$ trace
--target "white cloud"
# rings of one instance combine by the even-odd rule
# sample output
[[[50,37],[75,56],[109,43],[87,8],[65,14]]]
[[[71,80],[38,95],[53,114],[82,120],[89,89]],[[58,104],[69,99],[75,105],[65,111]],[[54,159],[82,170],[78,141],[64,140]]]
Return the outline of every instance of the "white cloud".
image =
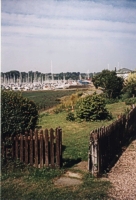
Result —
[[[38,69],[42,71],[43,67],[49,64],[50,59],[55,61],[59,71],[60,68],[68,72],[70,68],[73,71],[84,71],[83,66],[89,67],[93,65],[93,69],[101,70],[106,64],[107,62],[117,63],[120,59],[125,67],[129,67],[128,56],[131,58],[131,68],[135,68],[135,60],[134,51],[136,43],[136,25],[135,27],[136,19],[136,3],[132,2],[128,4],[128,0],[120,1],[61,1],[51,1],[35,0],[31,1],[23,0],[2,0],[2,69],[7,70],[12,69],[12,65],[20,70],[22,63],[25,70],[32,66],[35,68],[39,65]]]

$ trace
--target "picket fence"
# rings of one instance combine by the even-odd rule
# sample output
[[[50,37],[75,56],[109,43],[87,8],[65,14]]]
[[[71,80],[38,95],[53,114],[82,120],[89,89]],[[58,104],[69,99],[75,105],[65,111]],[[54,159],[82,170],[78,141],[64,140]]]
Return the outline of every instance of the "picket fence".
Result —
[[[8,147],[7,145],[3,145],[2,150],[2,156],[7,159],[10,155],[12,158],[18,159],[22,162],[23,162],[27,165],[29,164],[37,168],[50,167],[54,168],[55,167],[61,167],[62,163],[62,131],[59,127],[54,130],[52,128],[49,130],[47,129],[38,131],[38,130],[27,132],[24,134],[15,135],[17,136],[12,139],[12,146]]]
[[[94,176],[98,176],[103,173],[109,171],[110,167],[111,169],[112,164],[116,159],[121,151],[123,146],[136,132],[136,107],[133,106],[131,110],[127,115],[123,115],[119,116],[117,120],[110,125],[106,127],[104,127],[91,131],[90,136],[89,146],[88,159],[88,169]]]

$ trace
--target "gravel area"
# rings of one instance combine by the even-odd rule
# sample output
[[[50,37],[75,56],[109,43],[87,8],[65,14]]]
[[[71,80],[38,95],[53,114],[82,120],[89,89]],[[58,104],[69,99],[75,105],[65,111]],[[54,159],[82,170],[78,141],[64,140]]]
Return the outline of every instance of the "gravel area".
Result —
[[[112,184],[113,188],[111,188],[109,192],[110,196],[110,199],[121,200],[136,200],[136,138],[135,138],[128,147],[123,153],[116,164],[112,169],[108,175],[108,178],[109,180]]]

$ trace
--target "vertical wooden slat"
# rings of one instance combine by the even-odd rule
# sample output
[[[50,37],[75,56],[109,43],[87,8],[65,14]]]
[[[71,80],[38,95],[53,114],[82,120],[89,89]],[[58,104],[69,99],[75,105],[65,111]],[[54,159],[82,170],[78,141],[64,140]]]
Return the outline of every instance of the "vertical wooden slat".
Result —
[[[30,130],[30,165],[33,166],[33,155],[34,157],[33,152],[33,132],[34,131]]]
[[[20,161],[23,162],[23,136],[24,135],[20,134]]]
[[[53,133],[54,131],[51,127],[50,132],[50,155],[51,167],[54,168],[54,134]]]
[[[15,156],[17,160],[18,158],[18,135],[16,135],[15,140]]]
[[[35,166],[37,169],[38,165],[38,130],[35,130]]]
[[[1,153],[2,157],[6,157],[4,155],[4,145],[5,147],[4,142],[1,142]]]
[[[40,133],[40,168],[43,168],[43,130],[41,130]]]
[[[14,137],[12,137],[12,151],[11,149],[12,153],[10,154],[12,154],[12,158],[14,158],[15,154],[15,144]]]
[[[97,160],[98,166],[98,173],[100,173],[100,129],[98,132],[98,144],[97,155],[98,153],[97,157],[98,161]]]
[[[62,130],[63,129],[59,128],[59,138],[60,152],[60,168],[62,165]]]
[[[57,127],[55,131],[56,141],[56,166],[59,167],[60,167],[60,141],[59,130]]]
[[[25,164],[28,164],[28,133],[26,131],[25,136]]]
[[[49,143],[48,129],[45,129],[45,141],[44,139],[45,145],[45,166],[48,167],[49,165],[49,152],[48,148],[49,150],[48,141]]]

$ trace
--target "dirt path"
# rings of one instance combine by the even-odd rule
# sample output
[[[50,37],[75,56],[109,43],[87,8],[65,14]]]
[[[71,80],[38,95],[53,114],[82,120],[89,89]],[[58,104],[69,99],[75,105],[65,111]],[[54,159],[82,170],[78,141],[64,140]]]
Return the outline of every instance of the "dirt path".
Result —
[[[117,162],[108,174],[108,178],[104,178],[104,180],[110,181],[112,185],[112,186],[109,191],[109,198],[105,200],[136,200],[136,138],[135,138],[123,153]],[[66,186],[77,185],[82,184],[82,176],[80,177],[81,174],[79,173],[72,173],[69,171],[65,174],[66,175],[55,181],[55,185],[61,186],[60,185]],[[74,169],[77,169],[83,171],[88,172],[87,167],[87,162],[81,162],[75,166]],[[73,179],[73,177],[75,178],[77,179]]]
[[[111,198],[109,199],[122,200],[136,200],[136,138],[135,138],[124,152],[116,164],[112,169],[108,175],[108,178],[109,180],[112,184],[113,188],[111,188],[109,192]]]

